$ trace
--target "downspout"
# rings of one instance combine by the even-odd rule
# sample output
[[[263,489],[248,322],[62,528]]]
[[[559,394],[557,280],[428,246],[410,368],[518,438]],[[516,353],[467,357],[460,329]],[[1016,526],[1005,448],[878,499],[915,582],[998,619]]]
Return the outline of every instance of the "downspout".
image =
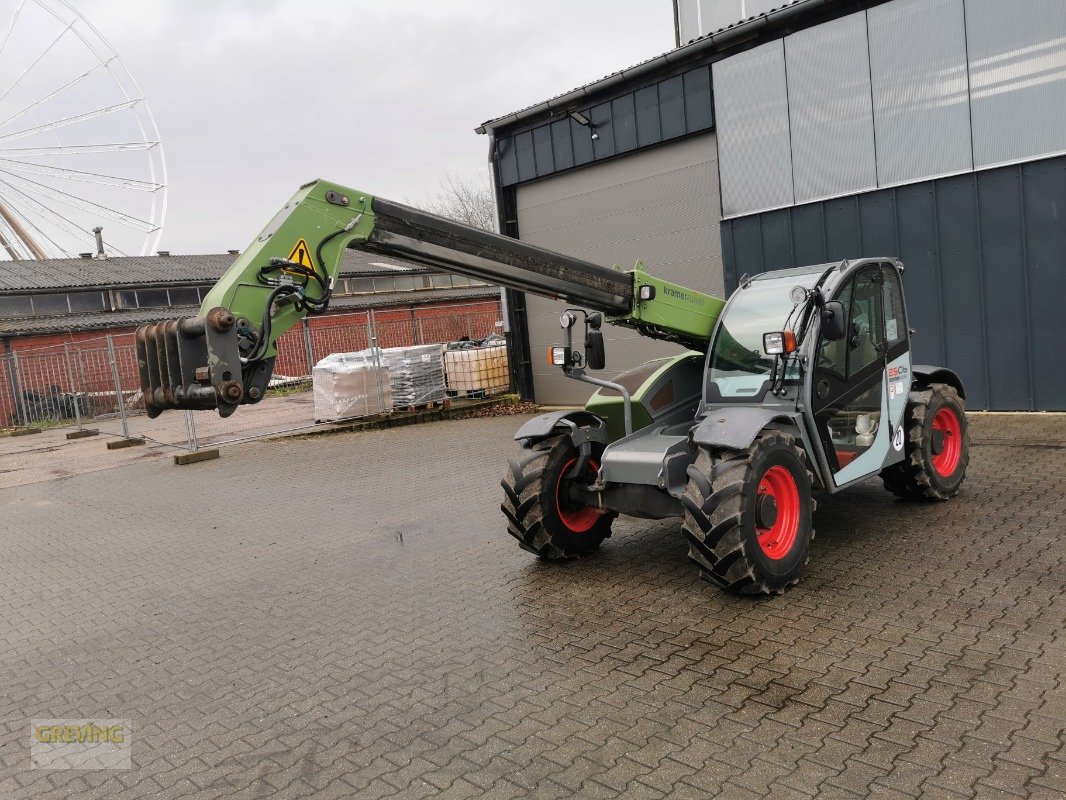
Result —
[[[510,301],[510,290],[500,286],[500,299],[504,328],[504,335],[508,346],[510,376],[512,389],[518,393],[523,400],[533,400],[533,387],[527,356],[528,348],[528,328],[522,312],[518,311]],[[504,235],[510,235],[509,226],[505,217],[506,209],[496,165],[496,133],[491,129],[487,131],[489,144],[488,157],[489,174],[493,190],[492,194],[494,210],[495,232]],[[524,310],[524,303],[519,304]]]

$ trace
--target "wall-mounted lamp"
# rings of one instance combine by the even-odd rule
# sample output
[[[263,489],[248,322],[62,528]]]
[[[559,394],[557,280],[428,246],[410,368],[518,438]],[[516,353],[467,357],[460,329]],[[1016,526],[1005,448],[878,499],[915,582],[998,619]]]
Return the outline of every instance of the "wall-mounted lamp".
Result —
[[[584,114],[578,111],[574,111],[569,114],[570,118],[580,125],[589,128],[591,132],[591,140],[598,140],[599,136],[596,130],[596,125],[592,123],[590,119]]]

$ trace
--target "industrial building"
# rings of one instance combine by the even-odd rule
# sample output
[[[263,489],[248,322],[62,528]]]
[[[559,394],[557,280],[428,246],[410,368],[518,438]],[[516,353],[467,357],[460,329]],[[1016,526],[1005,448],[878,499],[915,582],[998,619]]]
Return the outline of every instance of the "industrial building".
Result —
[[[164,252],[156,256],[58,259],[10,264],[0,272],[0,355],[52,345],[97,339],[108,333],[130,333],[137,325],[197,314],[202,300],[237,257],[236,250],[225,254],[175,255]],[[346,251],[335,288],[335,295],[326,317],[372,309],[421,316],[440,306],[442,313],[455,314],[456,305],[496,303],[499,290],[484,283],[395,259],[384,260],[366,252]]]
[[[1062,363],[1066,319],[1060,310],[1066,283],[1066,2],[1050,0],[675,0],[678,49],[543,102],[485,123],[477,130],[488,135],[502,232],[591,261],[630,268],[640,258],[662,277],[712,293],[729,293],[743,274],[867,256],[901,257],[916,362],[945,364],[963,376],[970,409],[1066,410],[1066,370]],[[520,389],[543,403],[581,403],[586,390],[544,362],[544,348],[559,339],[559,302],[507,293]],[[608,371],[620,371],[672,349],[618,328],[607,331]]]

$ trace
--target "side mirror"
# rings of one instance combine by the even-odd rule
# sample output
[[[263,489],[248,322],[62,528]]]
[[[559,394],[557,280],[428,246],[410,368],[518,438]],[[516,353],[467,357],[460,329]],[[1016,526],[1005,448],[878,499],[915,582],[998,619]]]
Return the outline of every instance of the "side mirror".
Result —
[[[594,370],[600,370],[605,368],[605,352],[603,336],[601,330],[587,330],[585,344],[585,357],[587,368]]]
[[[822,334],[825,339],[832,341],[838,341],[844,339],[846,335],[845,319],[846,315],[843,303],[839,301],[828,301],[822,309]]]

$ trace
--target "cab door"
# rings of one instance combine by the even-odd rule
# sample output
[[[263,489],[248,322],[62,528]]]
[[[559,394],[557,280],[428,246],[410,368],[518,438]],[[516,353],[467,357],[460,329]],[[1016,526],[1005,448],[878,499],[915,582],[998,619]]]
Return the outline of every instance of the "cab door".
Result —
[[[897,271],[888,265],[872,264],[860,268],[835,294],[847,311],[846,336],[840,341],[820,340],[812,384],[812,409],[818,434],[837,487],[879,471],[890,453],[905,402],[889,404],[889,361],[897,359],[900,351],[907,356],[907,370],[909,375],[909,356],[906,352],[906,323],[902,309],[902,295]],[[892,322],[886,321],[886,304],[890,306]]]

